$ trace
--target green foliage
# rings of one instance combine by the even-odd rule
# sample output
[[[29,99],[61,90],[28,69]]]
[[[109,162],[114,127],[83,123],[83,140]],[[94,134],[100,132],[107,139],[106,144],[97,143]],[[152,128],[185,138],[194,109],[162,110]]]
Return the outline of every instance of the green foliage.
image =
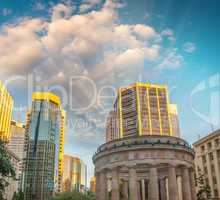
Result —
[[[20,191],[19,192],[15,192],[13,196],[12,200],[24,200],[24,193]]]
[[[10,158],[6,150],[6,148],[4,142],[0,140],[0,173],[0,200],[4,200],[4,195],[5,189],[8,185],[8,178],[12,178],[15,179],[15,171],[11,163]]]
[[[80,193],[75,191],[71,192],[65,192],[57,194],[56,196],[51,198],[50,200],[95,200],[94,194],[92,192],[88,192],[85,194]]]
[[[200,171],[199,174],[199,175],[196,180],[197,184],[199,189],[197,195],[197,200],[207,200],[211,198],[211,189],[209,185],[208,184],[207,182],[206,184],[205,177]]]

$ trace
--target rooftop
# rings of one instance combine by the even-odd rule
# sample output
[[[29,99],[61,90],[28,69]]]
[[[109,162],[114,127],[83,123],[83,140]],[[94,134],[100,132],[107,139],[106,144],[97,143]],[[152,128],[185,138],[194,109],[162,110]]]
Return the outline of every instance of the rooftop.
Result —
[[[193,146],[197,146],[201,145],[201,144],[206,142],[218,136],[220,136],[220,129],[217,130],[202,138],[197,141],[193,144]]]

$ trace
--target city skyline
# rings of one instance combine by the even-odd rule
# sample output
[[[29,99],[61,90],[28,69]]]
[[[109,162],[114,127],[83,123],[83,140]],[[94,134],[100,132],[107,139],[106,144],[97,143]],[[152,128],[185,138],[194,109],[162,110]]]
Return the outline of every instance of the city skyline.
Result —
[[[220,117],[219,95],[220,79],[217,38],[219,24],[217,7],[219,7],[219,2],[215,0],[211,2],[194,0],[184,0],[181,5],[172,0],[162,2],[149,0],[136,3],[129,1],[71,1],[59,1],[34,1],[18,3],[11,1],[0,1],[0,44],[0,78],[3,82],[10,81],[7,87],[14,99],[16,111],[21,105],[29,109],[27,98],[28,94],[27,89],[31,87],[24,79],[31,75],[34,82],[33,91],[41,91],[42,86],[54,87],[54,92],[64,98],[56,85],[64,87],[69,100],[72,96],[72,101],[66,104],[68,122],[65,137],[65,153],[79,156],[85,161],[89,168],[89,177],[93,176],[93,166],[90,160],[94,151],[105,139],[105,120],[115,98],[115,96],[103,104],[98,101],[88,110],[78,112],[70,110],[70,105],[77,107],[85,107],[92,95],[91,91],[92,85],[82,84],[75,82],[71,92],[68,88],[70,77],[86,77],[94,83],[98,91],[113,97],[113,88],[126,86],[137,81],[168,85],[172,102],[177,104],[182,137],[191,143],[207,133],[220,127]],[[25,112],[15,111],[13,119],[25,122]]]

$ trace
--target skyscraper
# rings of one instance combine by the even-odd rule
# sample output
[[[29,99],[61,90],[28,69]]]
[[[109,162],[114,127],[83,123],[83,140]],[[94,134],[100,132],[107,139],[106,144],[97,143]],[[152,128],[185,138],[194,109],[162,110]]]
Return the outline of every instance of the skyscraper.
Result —
[[[32,107],[29,114],[28,112],[26,137],[27,137],[26,153],[26,157],[24,173],[24,187],[23,185],[26,200],[45,200],[52,196],[56,192],[60,191],[60,181],[62,178],[62,159],[64,140],[64,128],[65,116],[64,112],[61,107],[61,103],[59,97],[51,93],[41,92],[33,93],[32,100]]]
[[[13,99],[10,95],[6,88],[5,87],[0,80],[0,139],[6,142],[8,142],[10,137],[10,125],[12,116],[13,104]]]
[[[96,178],[94,175],[92,178],[91,176],[90,183],[90,191],[94,192],[95,194],[96,186]]]
[[[8,144],[8,149],[14,153],[19,159],[19,167],[18,171],[19,181],[21,180],[22,170],[22,163],[24,156],[25,137],[25,125],[21,123],[15,121],[11,121],[11,137]]]
[[[70,191],[75,190],[83,192],[86,188],[87,186],[87,168],[83,161],[79,158],[68,155],[64,155],[64,159],[63,160],[64,164],[63,183],[62,182],[63,191]]]
[[[111,141],[115,139],[130,137],[140,135],[158,135],[179,136],[179,130],[177,109],[176,105],[169,103],[168,92],[167,87],[163,85],[156,85],[141,83],[137,83],[130,86],[126,87],[119,88],[118,92],[118,96],[115,102],[113,110],[109,114],[107,121],[107,128],[106,133],[107,137],[107,141]]]

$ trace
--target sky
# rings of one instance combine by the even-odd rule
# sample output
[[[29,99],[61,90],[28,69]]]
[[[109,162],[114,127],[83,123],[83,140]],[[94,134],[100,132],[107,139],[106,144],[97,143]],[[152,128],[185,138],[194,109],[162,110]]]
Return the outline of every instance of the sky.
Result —
[[[88,177],[93,176],[92,156],[99,145],[105,142],[105,119],[115,99],[117,88],[121,86],[126,86],[138,81],[143,82],[168,85],[170,101],[177,104],[182,137],[191,144],[201,137],[205,136],[213,130],[220,128],[220,63],[219,59],[220,46],[218,37],[220,33],[220,18],[218,10],[220,6],[220,1],[216,0],[128,0],[58,0],[45,1],[35,0],[1,0],[0,5],[0,78],[5,84],[15,101],[13,116],[15,120],[25,121],[25,111],[31,106],[31,95],[33,91],[51,91],[60,96],[67,114],[65,138],[65,153],[78,156],[88,165]]]

